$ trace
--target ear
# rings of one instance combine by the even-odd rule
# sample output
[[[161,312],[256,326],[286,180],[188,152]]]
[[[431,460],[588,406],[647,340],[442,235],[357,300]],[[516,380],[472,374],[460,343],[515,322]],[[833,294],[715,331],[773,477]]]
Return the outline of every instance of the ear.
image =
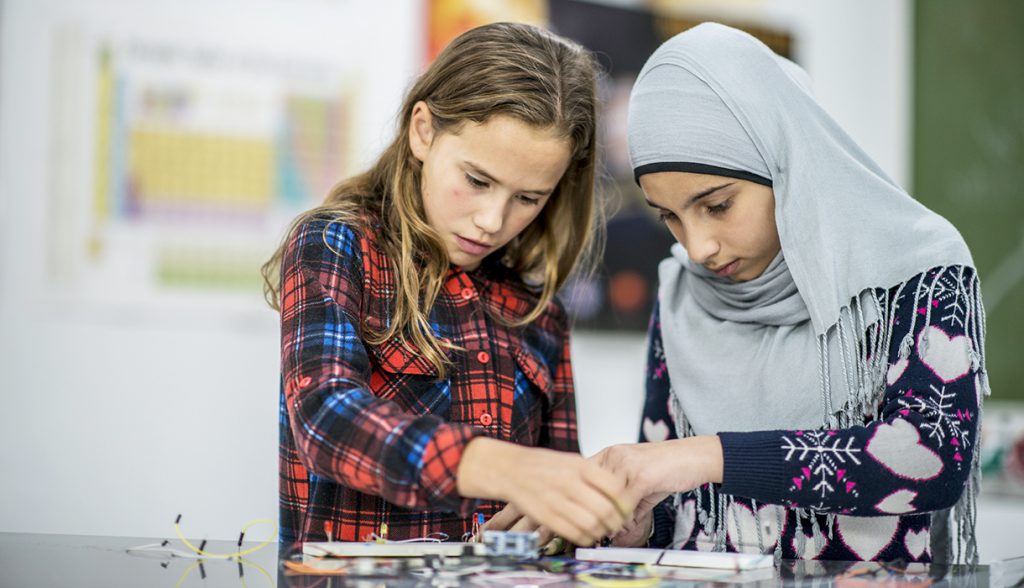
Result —
[[[429,151],[434,135],[434,130],[432,124],[432,114],[427,104],[423,101],[419,101],[414,104],[410,117],[409,132],[409,137],[408,137],[410,148],[413,154],[420,162],[424,161]]]

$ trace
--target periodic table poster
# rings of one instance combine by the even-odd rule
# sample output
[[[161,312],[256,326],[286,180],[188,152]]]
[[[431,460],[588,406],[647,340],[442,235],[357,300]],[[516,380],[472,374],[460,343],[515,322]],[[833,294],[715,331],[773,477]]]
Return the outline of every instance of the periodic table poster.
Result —
[[[103,307],[228,307],[260,300],[263,283],[258,268],[274,250],[291,218],[321,201],[333,185],[351,172],[352,118],[359,99],[354,76],[330,64],[291,60],[273,52],[263,55],[140,40],[110,40],[72,31],[60,37],[55,46],[54,155],[49,271],[53,281],[84,302]]]

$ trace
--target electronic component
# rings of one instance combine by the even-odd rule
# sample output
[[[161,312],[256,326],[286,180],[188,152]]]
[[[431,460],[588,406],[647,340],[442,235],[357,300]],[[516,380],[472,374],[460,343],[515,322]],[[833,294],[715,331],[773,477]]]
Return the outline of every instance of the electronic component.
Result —
[[[507,531],[485,530],[483,534],[483,544],[485,548],[486,555],[494,557],[535,558],[539,556],[539,534],[535,532],[525,532]]]

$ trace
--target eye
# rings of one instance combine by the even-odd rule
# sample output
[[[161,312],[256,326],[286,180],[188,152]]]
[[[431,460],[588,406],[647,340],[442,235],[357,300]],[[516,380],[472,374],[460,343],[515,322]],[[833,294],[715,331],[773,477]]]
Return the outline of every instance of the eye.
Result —
[[[710,205],[706,207],[707,212],[712,216],[716,216],[724,214],[731,206],[731,200],[727,199],[715,205]]]
[[[465,176],[467,183],[472,187],[476,189],[484,189],[489,186],[488,182],[479,179],[472,175],[467,173]]]
[[[667,222],[675,219],[676,217],[675,213],[665,209],[659,209],[658,213],[658,217],[661,222]]]
[[[531,197],[526,195],[521,194],[516,197],[525,204],[533,206],[538,205],[540,201],[540,198]]]

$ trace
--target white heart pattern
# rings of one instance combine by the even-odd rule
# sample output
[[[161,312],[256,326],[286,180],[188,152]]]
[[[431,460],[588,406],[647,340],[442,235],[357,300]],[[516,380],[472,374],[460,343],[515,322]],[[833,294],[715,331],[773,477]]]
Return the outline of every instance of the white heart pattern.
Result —
[[[890,424],[881,424],[866,445],[866,452],[882,465],[899,477],[916,480],[929,480],[935,478],[943,469],[942,460],[935,452],[920,443],[920,432],[906,420],[897,418]]]
[[[714,551],[715,545],[715,541],[711,538],[713,537],[702,530],[700,530],[695,537],[697,551],[707,552]]]
[[[764,552],[760,549],[757,526],[758,521],[749,505],[733,502],[727,510],[727,535],[729,542],[737,551],[751,553],[768,553],[774,549],[779,536],[778,522],[783,513],[783,508],[775,505],[763,505],[758,508],[758,513],[762,527],[761,538],[763,542]]]
[[[649,442],[657,442],[667,440],[669,433],[669,428],[666,422],[662,420],[655,422],[648,418],[644,418],[643,425],[643,430],[644,438]]]
[[[891,543],[896,533],[899,521],[899,517],[859,517],[839,515],[836,518],[836,530],[841,541],[861,560],[874,560],[879,553]]]
[[[809,535],[802,530],[798,522],[792,541],[792,551],[801,559],[806,560],[817,559],[824,551],[828,546],[829,542],[827,537],[816,530]],[[799,552],[799,535],[804,534],[805,541],[803,551]]]
[[[696,522],[696,515],[695,500],[691,499],[682,503],[677,510],[672,543],[670,547],[673,549],[679,549],[689,541]]]
[[[971,368],[970,351],[970,341],[965,335],[958,335],[951,338],[940,328],[933,326],[929,326],[919,334],[917,343],[919,355],[923,363],[945,383],[953,382],[967,374]],[[923,348],[921,343],[927,333],[927,343]]]
[[[913,511],[915,507],[912,505],[912,501],[917,497],[917,492],[905,489],[901,489],[890,494],[875,506],[878,511],[890,514],[900,514]]]
[[[908,530],[905,535],[904,544],[912,558],[916,560],[920,560],[923,554],[928,553],[930,534],[928,530],[914,531]]]
[[[909,359],[901,359],[888,367],[887,374],[887,383],[892,386],[903,374],[909,364]]]

